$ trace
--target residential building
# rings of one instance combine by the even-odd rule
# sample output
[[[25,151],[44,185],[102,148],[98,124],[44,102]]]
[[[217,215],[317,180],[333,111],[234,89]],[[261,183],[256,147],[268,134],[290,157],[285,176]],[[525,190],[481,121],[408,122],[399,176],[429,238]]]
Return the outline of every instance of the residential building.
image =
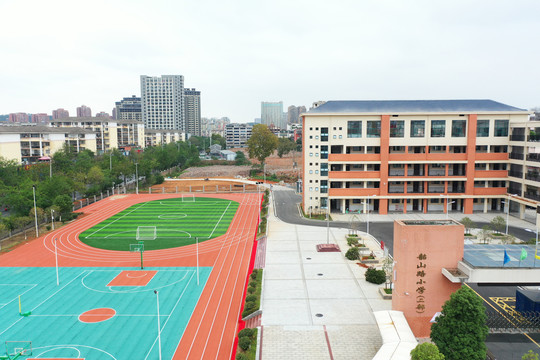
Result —
[[[84,105],[79,106],[81,107],[77,107],[76,111],[77,117],[91,117],[92,115],[92,113],[91,108]]]
[[[184,77],[181,75],[163,75],[160,77],[153,77],[142,75],[140,76],[141,87],[142,119],[147,129],[166,129],[185,130],[184,88]]]
[[[100,118],[99,117],[109,118],[111,117],[108,113],[101,111],[103,112],[100,112],[96,113],[96,117]]]
[[[233,161],[235,160],[237,155],[235,152],[228,150],[221,150],[219,153],[221,158],[228,161]]]
[[[22,112],[18,113],[10,113],[9,116],[9,122],[12,123],[28,123],[29,121],[29,117],[27,113],[23,113]]]
[[[282,129],[287,127],[283,120],[283,102],[281,101],[279,102],[261,102],[261,123],[268,126],[270,128],[272,127]]]
[[[49,123],[51,127],[68,128],[77,127],[92,130],[96,135],[96,149],[98,153],[106,152],[114,148],[119,149],[123,149],[126,147],[136,147],[145,148],[144,124],[140,121],[132,120],[118,120],[102,117],[101,118],[95,117],[81,118],[72,118],[53,120]]]
[[[201,135],[204,136],[209,137],[213,134],[218,134],[223,137],[225,137],[225,129],[226,125],[230,124],[230,119],[227,117],[220,118],[201,118]]]
[[[69,111],[62,108],[58,108],[60,109],[54,110],[52,112],[52,119],[54,120],[58,119],[67,118],[69,117]]]
[[[142,113],[141,98],[134,95],[131,97],[124,97],[122,100],[115,103],[115,107],[113,110],[113,119],[126,120],[133,120],[142,121]]]
[[[288,107],[287,116],[287,123],[290,124],[297,124],[301,122],[300,119],[300,114],[306,112],[306,108],[305,106],[301,106],[297,107],[293,105],[292,105]]]
[[[247,147],[247,140],[251,137],[252,125],[246,124],[233,123],[226,126],[225,131],[226,146],[228,149],[235,148],[243,148]]]
[[[305,211],[327,209],[344,213],[356,211],[373,211],[383,215],[389,212],[439,212],[456,211],[468,214],[475,212],[504,211],[509,203],[519,204],[520,216],[524,216],[526,207],[532,204],[524,196],[528,193],[532,194],[532,186],[523,175],[535,163],[525,157],[532,145],[524,140],[511,141],[509,130],[526,127],[530,112],[490,100],[413,100],[409,101],[336,101],[320,102],[303,115],[303,204]],[[514,168],[516,176],[521,171],[521,178],[507,174],[512,164],[523,166]],[[511,189],[520,192],[519,196],[510,196],[507,189],[510,182]],[[518,159],[509,159],[509,146],[514,156]]]
[[[22,164],[30,164],[37,163],[39,158],[43,156],[51,156],[57,151],[62,149],[65,143],[71,146],[73,150],[78,152],[87,149],[96,152],[96,141],[95,134],[91,131],[81,128],[58,129],[39,124],[40,125],[8,126],[0,126],[0,154],[8,160],[14,160]]]
[[[193,88],[191,89],[185,89],[184,92],[185,119],[185,132],[195,136],[201,136],[201,105],[200,92]]]
[[[31,122],[34,123],[47,123],[50,119],[49,115],[48,115],[44,113],[40,113],[36,114],[32,114],[31,117]]]
[[[173,143],[181,141],[186,141],[188,137],[187,138],[185,133],[179,130],[175,129],[146,129],[144,134],[146,146],[153,146],[164,145],[169,143]]]

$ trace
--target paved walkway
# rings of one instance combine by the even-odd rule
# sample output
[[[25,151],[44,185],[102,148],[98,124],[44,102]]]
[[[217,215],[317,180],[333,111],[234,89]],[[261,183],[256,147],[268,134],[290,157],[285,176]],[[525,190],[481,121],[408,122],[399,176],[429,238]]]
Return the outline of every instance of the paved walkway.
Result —
[[[371,359],[383,344],[372,311],[391,310],[391,301],[382,299],[378,293],[379,285],[368,284],[363,277],[365,269],[346,259],[343,253],[316,253],[316,244],[327,243],[327,230],[319,227],[287,224],[274,217],[274,213],[270,210],[269,227],[266,248],[266,263],[264,274],[262,310],[263,339],[262,348],[262,359],[331,359],[331,353],[334,359]],[[337,244],[346,252],[345,229],[329,228],[329,241]],[[376,250],[378,245],[374,240],[370,240],[367,245]]]

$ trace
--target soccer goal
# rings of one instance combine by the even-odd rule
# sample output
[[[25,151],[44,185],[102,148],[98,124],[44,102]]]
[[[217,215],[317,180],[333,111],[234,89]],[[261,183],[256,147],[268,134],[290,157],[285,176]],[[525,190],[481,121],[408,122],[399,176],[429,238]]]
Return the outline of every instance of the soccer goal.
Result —
[[[182,194],[182,202],[195,202],[195,198],[194,194]]]
[[[32,341],[5,341],[6,353],[9,358],[16,358],[22,356],[32,356]]]
[[[138,226],[137,229],[136,236],[136,240],[155,240],[157,236],[157,233],[156,226]]]

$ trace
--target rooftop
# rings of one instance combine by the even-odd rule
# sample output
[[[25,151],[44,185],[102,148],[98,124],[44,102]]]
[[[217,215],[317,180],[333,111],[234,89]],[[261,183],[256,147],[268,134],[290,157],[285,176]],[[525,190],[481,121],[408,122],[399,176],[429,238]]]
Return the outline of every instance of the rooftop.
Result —
[[[309,110],[306,114],[343,113],[384,113],[388,114],[403,113],[461,113],[496,112],[528,112],[527,110],[514,107],[491,100],[485,99],[478,99],[476,100],[371,100],[349,101],[328,101],[323,103],[317,107]]]

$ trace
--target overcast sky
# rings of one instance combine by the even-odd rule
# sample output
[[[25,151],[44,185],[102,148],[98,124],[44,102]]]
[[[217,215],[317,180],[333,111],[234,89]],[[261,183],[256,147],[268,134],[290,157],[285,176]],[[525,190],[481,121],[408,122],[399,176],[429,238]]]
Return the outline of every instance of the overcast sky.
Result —
[[[260,101],[284,101],[284,110],[290,105],[309,105],[318,100],[407,99],[491,99],[522,108],[540,107],[540,0],[443,1],[427,0],[346,0],[325,1],[267,0],[91,0],[0,0],[0,114],[15,112],[48,113],[57,108],[65,108],[74,116],[76,107],[84,104],[91,107],[94,114],[100,111],[111,113],[114,103],[123,97],[140,94],[140,75],[184,74],[185,87],[194,87],[201,91],[202,117],[228,117],[234,122],[248,122],[260,116]]]

